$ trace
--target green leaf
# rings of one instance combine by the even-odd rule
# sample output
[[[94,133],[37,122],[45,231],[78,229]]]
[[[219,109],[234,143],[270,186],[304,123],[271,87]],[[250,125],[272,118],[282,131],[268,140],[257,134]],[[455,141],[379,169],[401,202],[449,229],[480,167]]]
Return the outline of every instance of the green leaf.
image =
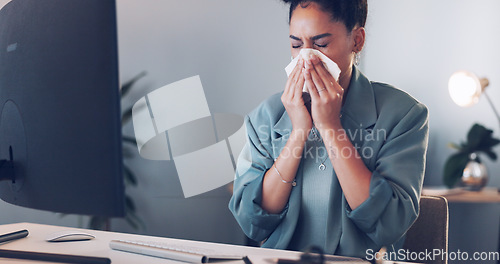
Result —
[[[69,214],[64,213],[60,213],[59,216],[61,218],[68,216]]]
[[[448,147],[453,148],[451,149],[461,150],[462,148],[462,146],[460,145],[458,145],[454,143],[448,143]]]
[[[137,186],[137,180],[134,173],[133,173],[129,167],[124,164],[123,169],[124,177],[124,181],[125,179],[126,184],[129,184],[133,186]]]
[[[91,216],[89,223],[89,227],[90,229],[99,230],[107,230],[107,229],[109,222],[109,218],[96,216]]]
[[[144,71],[140,73],[127,82],[122,85],[121,92],[122,96],[126,96],[131,89],[131,88],[136,82],[147,74],[147,73],[148,72]]]
[[[137,215],[135,212],[136,211],[128,211],[126,215],[127,222],[128,221],[133,222],[136,226],[137,227],[136,229],[140,228],[141,229],[146,229],[146,226],[143,220],[139,217]]]
[[[145,225],[141,218],[139,218],[135,212],[136,208],[135,204],[132,198],[128,196],[126,196],[125,201],[125,213],[126,211],[125,219],[128,223],[130,225],[135,229],[145,229]]]
[[[122,137],[123,142],[128,143],[135,145],[137,144],[135,137],[125,136]]]
[[[125,145],[122,149],[122,153],[123,157],[124,158],[126,159],[135,157],[135,153],[137,153],[137,151],[133,150],[129,147],[125,147]]]
[[[491,137],[491,133],[488,137],[483,138],[479,146],[477,147],[480,149],[490,149],[494,147],[495,146],[500,143],[500,140],[495,138]]]
[[[459,152],[449,157],[445,164],[444,171],[444,184],[450,188],[454,187],[458,182],[462,176],[464,168],[465,168],[469,160],[469,153],[463,152]]]
[[[492,131],[487,129],[483,126],[478,124],[474,124],[469,131],[467,135],[467,145],[470,151],[472,152],[478,149],[481,144],[481,142],[484,138],[488,136],[488,131]]]
[[[135,212],[135,204],[132,198],[131,197],[127,195],[125,198],[125,207],[130,210]]]
[[[129,122],[131,120],[133,111],[132,112],[132,108],[130,108],[126,110],[122,115],[122,126]]]
[[[136,230],[140,228],[139,227],[135,221],[133,221],[133,219],[129,217],[125,217],[125,219],[130,226]]]
[[[497,160],[497,156],[496,153],[495,153],[491,150],[483,150],[482,152],[486,154],[491,160],[495,161]]]

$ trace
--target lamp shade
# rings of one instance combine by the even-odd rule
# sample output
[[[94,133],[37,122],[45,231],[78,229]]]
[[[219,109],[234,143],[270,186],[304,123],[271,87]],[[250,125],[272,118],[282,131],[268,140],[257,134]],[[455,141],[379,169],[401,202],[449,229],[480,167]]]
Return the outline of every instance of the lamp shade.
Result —
[[[474,73],[467,71],[459,71],[452,74],[448,83],[448,89],[450,93],[451,99],[458,105],[463,107],[472,105],[478,102],[480,97],[484,90],[490,83],[487,78],[483,78],[479,79]]]
[[[458,105],[463,107],[470,106],[478,102],[482,93],[485,97],[490,105],[500,124],[500,115],[493,104],[485,89],[489,84],[489,80],[486,78],[479,78],[474,74],[470,72],[466,71],[458,71],[453,74],[450,78],[448,83],[448,87],[450,96],[454,102]]]
[[[478,102],[479,98],[481,95],[483,89],[481,81],[476,75],[470,72],[466,71],[457,71],[450,77],[448,85],[449,93],[453,101],[458,105],[464,107],[473,105]]]

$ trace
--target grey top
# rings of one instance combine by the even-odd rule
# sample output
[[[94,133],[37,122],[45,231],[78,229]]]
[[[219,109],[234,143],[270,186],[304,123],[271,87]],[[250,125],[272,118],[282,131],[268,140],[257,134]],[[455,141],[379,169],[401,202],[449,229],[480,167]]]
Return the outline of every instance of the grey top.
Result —
[[[329,159],[324,144],[319,133],[311,133],[305,146],[303,162],[304,169],[302,175],[302,198],[298,221],[296,229],[288,247],[289,249],[303,251],[310,246],[314,245],[324,249],[326,244],[327,215],[330,199],[329,193],[332,180],[333,167]]]

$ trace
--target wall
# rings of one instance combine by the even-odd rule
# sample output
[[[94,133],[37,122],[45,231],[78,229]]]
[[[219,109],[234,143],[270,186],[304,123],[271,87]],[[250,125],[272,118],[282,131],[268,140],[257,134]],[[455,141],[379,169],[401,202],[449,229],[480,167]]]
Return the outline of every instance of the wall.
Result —
[[[211,113],[228,112],[244,115],[268,96],[283,89],[286,78],[283,68],[290,60],[287,19],[287,8],[277,0],[214,0],[209,2],[201,0],[179,1],[155,0],[118,0],[118,22],[119,28],[121,80],[126,81],[139,72],[146,70],[149,74],[139,82],[127,105],[132,103],[149,91],[178,80],[200,74]],[[429,107],[431,131],[425,185],[440,185],[443,164],[452,151],[446,147],[446,143],[461,141],[472,123],[479,122],[495,130],[495,135],[500,136],[500,131],[491,110],[483,98],[478,105],[468,108],[459,108],[448,98],[447,79],[455,70],[468,69],[490,79],[489,94],[500,108],[500,53],[497,48],[500,38],[498,31],[500,20],[496,17],[500,2],[493,0],[468,1],[464,0],[417,1],[371,0],[367,30],[367,43],[363,54],[361,67],[367,76],[373,80],[387,82],[407,91]],[[230,194],[225,187],[200,196],[184,199],[173,163],[136,159],[129,161],[140,178],[138,188],[129,191],[138,204],[138,212],[146,223],[148,229],[136,231],[119,220],[113,222],[114,230],[231,243],[243,243],[243,236],[227,209]],[[497,251],[499,206],[489,205],[476,206],[452,205],[450,233],[450,251],[461,249],[476,251]],[[0,223],[25,221],[72,225],[78,225],[78,218],[66,217],[62,219],[55,214],[14,207],[0,201]],[[485,161],[492,175],[489,186],[500,186],[500,162]],[[125,133],[134,133],[129,125]],[[0,0],[0,6],[8,1]]]
[[[499,124],[486,100],[483,96],[477,105],[467,108],[462,108],[454,104],[448,95],[447,82],[453,72],[464,69],[472,71],[482,77],[486,77],[491,81],[487,91],[498,109],[500,105],[500,53],[497,45],[500,41],[498,11],[500,7],[500,2],[495,0],[480,0],[476,1],[460,0],[408,0],[404,1],[386,0],[369,1],[370,7],[367,29],[367,42],[362,60],[364,72],[370,79],[390,83],[410,93],[428,106],[430,113],[430,138],[425,185],[442,185],[443,164],[453,151],[446,146],[450,142],[459,142],[465,139],[466,134],[473,123],[477,122],[494,130],[495,137],[500,138]],[[450,209],[450,251],[498,251],[499,212],[500,205],[484,204],[451,204]],[[483,156],[490,173],[489,186],[500,187],[500,162],[492,162]],[[496,146],[495,152],[500,154],[500,147]]]
[[[473,123],[477,122],[495,130],[495,136],[500,137],[499,124],[486,100],[483,96],[478,104],[469,108],[462,108],[454,104],[448,95],[447,82],[453,72],[464,69],[472,71],[480,76],[489,78],[491,86],[487,89],[491,98],[499,105],[500,91],[500,72],[498,43],[500,39],[497,29],[500,25],[497,11],[500,6],[500,2],[492,0],[468,1],[464,0],[456,1],[451,0],[429,1],[405,1],[379,0],[370,2],[370,11],[367,32],[367,43],[364,53],[363,64],[365,72],[371,79],[390,83],[407,91],[429,107],[431,132],[429,158],[426,185],[441,185],[442,166],[447,158],[453,151],[445,146],[449,142],[458,142],[465,138],[466,133]],[[493,174],[500,168],[500,163],[487,163],[493,175],[490,186],[500,186],[500,177]]]
[[[208,2],[202,0],[180,1],[152,0],[117,0],[120,67],[121,80],[125,82],[140,72],[147,71],[147,76],[139,81],[124,107],[128,106],[147,93],[165,85],[195,75],[200,75],[211,113],[233,113],[244,115],[269,96],[283,89],[286,78],[284,68],[290,60],[288,35],[287,10],[280,1],[256,0],[250,1],[216,0]],[[117,231],[240,244],[244,243],[244,235],[227,208],[231,193],[226,186],[202,195],[184,199],[175,167],[172,161],[150,161],[138,157],[137,149],[131,148],[138,158],[128,161],[139,178],[139,187],[128,191],[137,203],[137,211],[148,228],[144,230],[134,230],[122,220],[113,220],[113,229]],[[62,219],[56,214],[15,207],[0,201],[0,224],[21,221],[48,223],[77,226],[78,220],[68,216]],[[125,134],[133,135],[133,130],[130,125],[125,128]],[[8,1],[0,0],[0,7]]]
[[[203,1],[153,1],[119,0],[118,5],[118,15],[120,50],[120,63],[122,79],[127,79],[145,69],[149,74],[138,85],[137,96],[142,96],[146,92],[181,79],[195,75],[200,75],[211,113],[235,113],[243,115],[256,107],[258,103],[268,96],[281,90],[286,80],[284,68],[289,60],[287,18],[284,6],[279,1],[237,1],[231,0]],[[134,191],[140,204],[139,211],[146,221],[148,228],[145,232],[150,234],[233,243],[243,243],[244,236],[227,208],[230,193],[226,187],[198,196],[186,199],[183,197],[174,164],[170,162],[154,162],[139,158],[133,161],[140,179],[140,188]],[[134,232],[122,224],[117,223],[119,229]]]

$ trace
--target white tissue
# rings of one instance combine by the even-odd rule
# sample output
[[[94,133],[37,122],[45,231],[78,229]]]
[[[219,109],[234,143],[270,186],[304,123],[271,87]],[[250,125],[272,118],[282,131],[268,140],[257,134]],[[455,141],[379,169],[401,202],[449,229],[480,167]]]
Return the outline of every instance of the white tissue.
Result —
[[[314,49],[304,48],[300,51],[299,55],[292,60],[285,69],[287,76],[289,76],[295,67],[300,57],[301,57],[306,60],[310,60],[310,55],[313,54],[317,56],[324,64],[326,68],[334,78],[337,82],[341,71],[337,64],[325,55],[319,51]],[[305,83],[302,91],[307,92],[307,89]]]

